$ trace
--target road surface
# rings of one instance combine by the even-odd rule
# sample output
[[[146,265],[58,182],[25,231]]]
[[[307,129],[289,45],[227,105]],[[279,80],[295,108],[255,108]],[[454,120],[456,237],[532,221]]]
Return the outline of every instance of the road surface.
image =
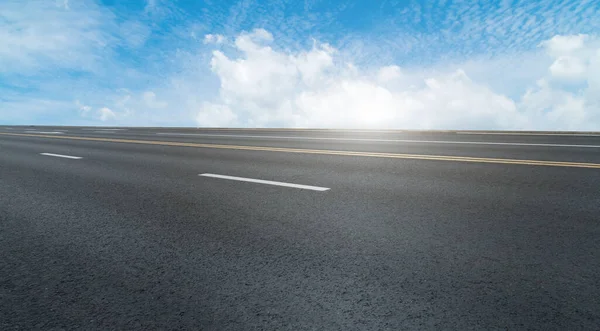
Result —
[[[196,129],[144,128],[0,127],[0,330],[59,329],[352,330],[465,329],[598,329],[600,318],[600,135],[371,131]]]

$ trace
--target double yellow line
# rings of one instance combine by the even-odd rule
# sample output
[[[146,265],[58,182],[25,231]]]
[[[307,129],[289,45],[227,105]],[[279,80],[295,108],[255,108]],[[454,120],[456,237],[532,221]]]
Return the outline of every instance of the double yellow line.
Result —
[[[384,158],[426,160],[462,162],[501,164],[563,167],[586,168],[600,169],[600,164],[592,163],[585,163],[554,161],[526,160],[514,159],[490,158],[451,156],[412,154],[343,151],[329,150],[285,148],[236,145],[228,145],[193,143],[162,141],[120,139],[49,135],[31,134],[0,133],[0,135],[44,138],[70,140],[105,142],[168,146],[219,149],[241,150],[254,151],[264,151],[290,153],[328,155],[369,157]]]

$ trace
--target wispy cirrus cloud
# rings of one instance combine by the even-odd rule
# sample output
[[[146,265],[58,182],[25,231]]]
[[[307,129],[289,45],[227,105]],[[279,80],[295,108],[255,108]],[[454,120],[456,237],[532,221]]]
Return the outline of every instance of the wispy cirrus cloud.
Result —
[[[593,34],[600,30],[600,23],[594,18],[600,11],[600,3],[593,1],[561,1],[551,0],[531,1],[527,0],[499,1],[478,0],[474,1],[437,0],[432,1],[414,1],[404,7],[391,1],[384,2],[381,6],[380,22],[374,23],[371,30],[350,30],[336,46],[342,49],[349,49],[366,63],[373,59],[377,61],[404,61],[413,65],[432,65],[441,60],[454,61],[477,57],[491,58],[508,53],[520,53],[533,50],[541,41],[549,39],[556,35]]]
[[[113,16],[111,12],[91,3],[87,5],[80,3],[76,5],[67,2],[35,1],[22,2],[9,0],[0,3],[0,42],[1,46],[0,51],[0,72],[7,74],[15,73],[24,74],[35,74],[52,69],[91,71],[98,69],[98,63],[113,50],[109,46],[115,42],[111,32],[114,27],[112,22]]]
[[[600,5],[597,1],[553,0],[471,1],[447,0],[401,2],[341,1],[334,3],[319,1],[254,1],[177,2],[162,0],[135,1],[106,5],[92,0],[74,1],[54,1],[0,2],[0,42],[7,47],[0,48],[0,120],[6,123],[119,124],[123,125],[354,126],[420,128],[540,128],[594,129],[598,119],[598,42]]]

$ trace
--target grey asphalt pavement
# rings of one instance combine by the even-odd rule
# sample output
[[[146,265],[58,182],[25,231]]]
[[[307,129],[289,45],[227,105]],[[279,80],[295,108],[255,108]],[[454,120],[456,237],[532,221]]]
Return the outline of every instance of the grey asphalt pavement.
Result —
[[[127,330],[333,330],[478,329],[595,330],[600,320],[600,135],[504,134],[445,132],[371,132],[294,130],[223,130],[156,128],[111,130],[107,128],[23,127],[0,127],[0,330],[62,329]],[[205,173],[292,184],[288,187],[248,181],[199,176]],[[502,163],[495,159],[539,161],[539,165]],[[292,185],[312,186],[329,190],[310,190]],[[234,146],[254,146],[262,149],[246,150]],[[447,157],[427,160],[428,155]]]

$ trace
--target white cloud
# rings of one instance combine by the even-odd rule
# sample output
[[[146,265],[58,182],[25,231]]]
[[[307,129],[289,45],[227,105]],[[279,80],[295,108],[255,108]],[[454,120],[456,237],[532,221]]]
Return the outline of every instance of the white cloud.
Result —
[[[88,115],[92,108],[92,107],[87,105],[81,104],[79,100],[76,100],[75,105],[76,103],[76,106],[80,111],[81,116],[85,116],[84,117]]]
[[[392,81],[398,80],[402,75],[402,71],[401,71],[400,67],[399,67],[395,65],[391,65],[391,66],[382,67],[379,71],[377,75],[377,80],[382,83],[386,83]]]
[[[93,2],[83,1],[73,5],[65,2],[54,4],[48,1],[31,0],[26,2],[18,1],[0,1],[0,59],[0,72],[23,74],[43,69],[70,68],[89,70],[97,69],[97,65],[110,50],[107,46],[113,38],[107,29],[110,24],[111,14]]]
[[[558,35],[540,44],[544,49],[554,60],[552,64],[549,68],[550,75],[552,76],[553,81],[561,83],[581,83],[593,77],[589,75],[590,63],[593,59],[596,51],[600,48],[599,40],[588,35],[581,34],[577,35],[565,35],[567,36]]]
[[[24,123],[51,119],[68,123],[98,123],[102,118],[126,125],[289,126],[337,126],[413,128],[600,129],[600,42],[594,33],[600,25],[593,19],[597,10],[584,3],[518,0],[498,4],[482,1],[477,6],[457,1],[441,6],[442,0],[432,0],[431,5],[415,2],[403,8],[402,20],[381,20],[370,30],[333,35],[327,32],[340,28],[339,13],[344,12],[343,6],[323,10],[322,6],[307,2],[299,13],[273,2],[243,1],[222,10],[198,11],[192,21],[185,4],[156,0],[147,0],[145,9],[121,12],[118,6],[105,6],[94,0],[27,0],[0,0],[0,74],[8,84],[0,86],[0,120],[18,118]],[[328,41],[336,47],[315,41],[312,47],[306,45],[311,36]],[[258,25],[265,28],[239,34],[240,28]],[[194,26],[193,31],[205,44],[190,39],[189,26]],[[393,5],[381,3],[382,11],[397,10]],[[420,21],[428,32],[415,30],[415,21]],[[154,30],[157,38],[147,43]]]
[[[246,52],[262,52],[271,50],[269,47],[261,47],[261,44],[265,43],[269,43],[273,41],[273,35],[269,32],[263,29],[255,29],[250,33],[242,32],[235,40],[235,46],[240,50]]]
[[[106,107],[104,107],[100,109],[99,108],[98,113],[99,119],[104,122],[107,121],[116,119],[117,115],[110,109]]]
[[[107,121],[110,120],[119,125],[134,126],[186,126],[194,125],[196,114],[200,108],[195,104],[186,104],[184,98],[192,98],[195,91],[185,91],[185,95],[171,89],[175,86],[169,85],[169,87],[160,89],[137,92],[126,89],[120,89],[116,91],[106,91],[102,97],[86,100],[85,106],[80,102],[75,104],[80,110],[81,117],[87,120]],[[82,107],[87,107],[87,112],[81,111]],[[111,111],[101,111],[102,107]],[[189,111],[193,107],[194,111]]]
[[[586,74],[586,64],[583,59],[577,57],[571,56],[559,56],[555,61],[550,67],[549,69],[552,75],[557,78],[561,79],[577,81],[585,78]]]
[[[237,121],[237,117],[235,113],[225,105],[221,105],[208,103],[206,103],[201,107],[201,111],[196,115],[196,120],[199,126],[204,127],[223,127],[235,125]]]
[[[598,106],[600,109],[600,48],[590,57],[589,64],[587,71],[588,75],[588,91],[589,93],[588,98],[598,101]]]
[[[560,84],[556,85],[556,80],[591,79],[588,54],[599,54],[588,51],[588,43],[578,44],[577,40],[587,40],[587,37],[556,37],[543,44],[554,61],[548,69],[549,76],[540,80],[521,97],[513,99],[494,91],[484,84],[473,80],[460,68],[433,71],[426,76],[417,75],[393,65],[379,68],[361,68],[336,58],[336,50],[327,45],[315,44],[310,51],[277,51],[269,45],[274,41],[271,34],[263,30],[256,30],[250,33],[242,33],[234,41],[240,56],[231,58],[221,51],[214,51],[210,66],[221,82],[218,99],[203,105],[196,118],[199,125],[220,126],[266,126],[441,129],[600,129],[600,123],[590,121],[598,116],[599,110],[590,106],[590,101],[586,94],[586,87],[569,90]]]
[[[559,57],[564,55],[568,55],[582,49],[588,36],[583,34],[577,35],[571,35],[565,36],[559,35],[555,36],[549,40],[542,42],[540,45],[544,47],[551,55],[555,57]]]
[[[204,44],[222,44],[225,40],[224,36],[219,34],[206,34],[204,40]]]

